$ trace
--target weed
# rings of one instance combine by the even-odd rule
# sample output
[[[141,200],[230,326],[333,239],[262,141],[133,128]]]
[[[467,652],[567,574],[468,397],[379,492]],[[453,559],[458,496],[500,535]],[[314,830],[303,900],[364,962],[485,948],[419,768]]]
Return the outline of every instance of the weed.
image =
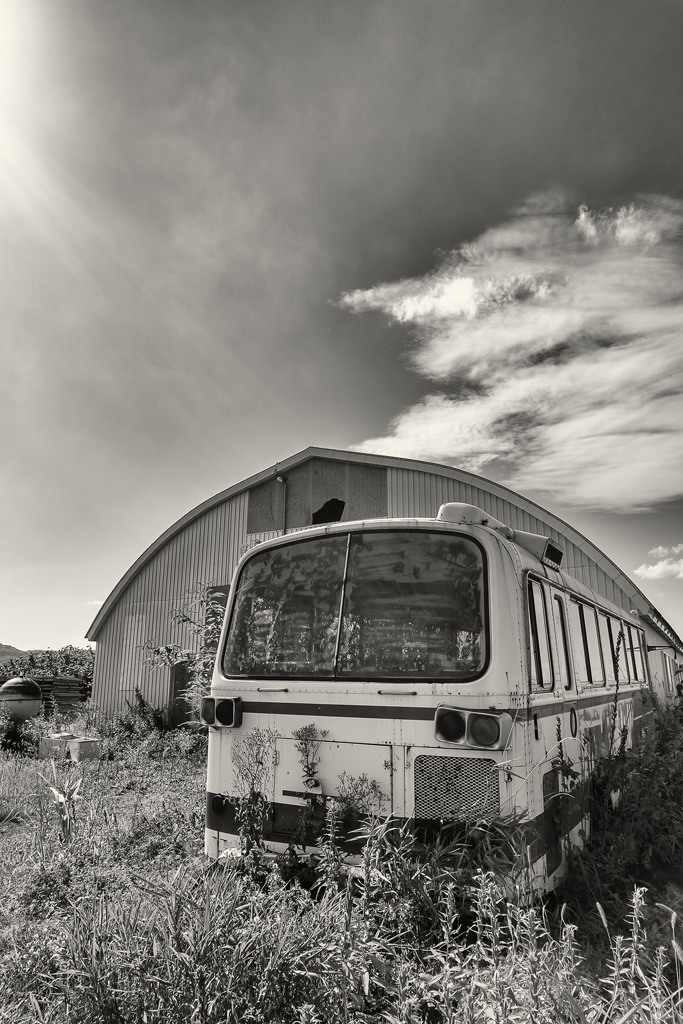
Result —
[[[221,588],[205,583],[198,582],[192,590],[186,594],[181,606],[171,611],[171,623],[177,629],[182,630],[189,647],[175,643],[158,646],[154,641],[149,640],[143,646],[147,662],[150,668],[182,666],[185,670],[187,682],[182,696],[193,713],[198,714],[203,697],[208,695],[225,609],[225,604],[229,587]]]
[[[328,734],[326,730],[319,732],[315,724],[311,723],[293,731],[294,745],[298,753],[302,767],[304,779],[313,779],[317,776],[320,759],[319,751],[321,743]]]
[[[79,791],[81,786],[82,778],[74,776],[70,773],[64,775],[60,778],[57,771],[56,762],[52,760],[53,783],[50,783],[40,772],[36,773],[49,786],[59,818],[60,828],[60,838],[63,843],[67,843],[71,839],[75,818],[75,803],[80,797]]]
[[[591,837],[582,850],[573,851],[570,875],[563,893],[576,917],[583,916],[584,908],[598,900],[611,926],[625,924],[629,913],[630,899],[634,886],[662,884],[676,867],[683,849],[683,806],[679,797],[683,789],[683,711],[679,704],[656,711],[653,722],[636,751],[626,751],[622,742],[616,752],[597,764],[592,779],[592,818]],[[590,924],[593,941],[599,944],[604,938],[599,920],[595,915]]]
[[[254,871],[258,870],[259,857],[264,848],[264,829],[269,806],[268,792],[272,792],[275,761],[275,743],[278,735],[270,730],[256,727],[242,739],[235,742],[232,748],[232,756],[234,772],[234,787],[237,795],[230,798],[235,808],[236,819],[242,850],[252,863]]]
[[[658,829],[680,782],[681,715],[659,721],[641,755],[614,752],[611,770],[623,772],[623,796],[619,808],[603,797],[614,780],[604,768],[596,779],[594,846],[576,864],[592,864],[607,900],[594,913],[605,949],[603,962],[593,960],[586,909],[595,903],[597,889],[583,889],[580,918],[571,901],[553,916],[529,897],[525,826],[518,819],[478,823],[425,843],[407,826],[381,819],[378,791],[366,780],[347,778],[339,791],[355,808],[365,842],[362,870],[344,877],[334,813],[327,822],[329,871],[311,894],[294,880],[287,884],[276,866],[254,877],[242,862],[209,865],[200,858],[205,755],[163,735],[158,750],[143,740],[117,738],[117,758],[59,767],[41,782],[30,759],[6,753],[0,757],[0,793],[21,811],[21,820],[0,823],[0,963],[2,1024],[92,1024],[93,1020],[123,1024],[323,1024],[514,1024],[682,1024],[680,997],[683,946],[674,891],[656,907],[641,886],[618,880],[619,864],[636,875],[678,857],[678,824],[660,851],[644,817],[653,816]],[[269,795],[276,737],[264,732],[239,749],[235,762],[243,796]],[[65,819],[52,791],[78,798],[78,818]],[[619,857],[615,833],[630,836],[633,844]],[[310,765],[317,751],[308,747]]]

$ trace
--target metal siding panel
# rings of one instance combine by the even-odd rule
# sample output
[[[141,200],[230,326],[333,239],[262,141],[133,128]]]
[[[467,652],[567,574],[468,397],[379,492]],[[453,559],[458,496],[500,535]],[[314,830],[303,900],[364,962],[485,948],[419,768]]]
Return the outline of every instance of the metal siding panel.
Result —
[[[398,514],[401,516],[410,515],[412,506],[410,488],[410,480],[405,472],[400,472],[400,502]]]
[[[109,710],[120,704],[119,686],[122,679],[129,682],[145,678],[145,690],[156,703],[167,701],[170,691],[170,676],[162,670],[150,677],[134,642],[152,639],[161,644],[173,640],[187,645],[187,631],[170,626],[169,613],[198,582],[227,584],[243,551],[247,536],[249,492],[245,490],[208,509],[171,538],[141,570],[121,597],[104,624],[98,640],[94,695],[102,707]],[[630,597],[566,534],[547,526],[521,500],[519,506],[509,499],[470,482],[434,473],[388,465],[386,469],[386,514],[391,517],[435,517],[440,505],[449,501],[461,501],[477,506],[516,529],[548,535],[565,550],[566,571],[616,603],[629,607]],[[132,636],[129,616],[137,611],[142,618],[136,620],[136,629],[145,631],[145,637]]]
[[[603,571],[596,567],[595,570],[595,584],[593,589],[607,597],[607,579]]]
[[[220,532],[225,523],[225,506],[221,506],[208,518],[207,527],[204,536],[200,554],[203,578],[219,585],[226,582],[223,577],[224,557],[220,542]]]
[[[529,520],[530,528],[529,532],[531,532],[539,534],[543,534],[547,532],[545,525],[542,521],[532,514],[529,514],[528,518]]]
[[[95,667],[93,686],[93,701],[102,709],[108,712],[114,706],[112,678],[116,669],[116,662],[120,656],[120,648],[116,642],[116,621],[113,615],[105,622],[101,635],[102,641],[98,638],[96,650]]]
[[[114,612],[105,624],[97,644],[93,685],[93,701],[103,710],[107,712],[113,711],[116,707],[117,689],[116,681],[120,662],[122,649],[120,641],[119,618]]]
[[[586,559],[584,553],[572,543],[570,542],[569,564],[572,568],[568,570],[575,578],[590,586],[590,575],[587,569]]]
[[[125,607],[117,607],[112,616],[114,629],[110,632],[114,657],[110,660],[109,669],[109,675],[107,688],[108,708],[119,710],[120,704],[119,684],[124,658],[124,631],[123,626],[125,614]]]
[[[389,468],[386,471],[387,484],[386,489],[387,502],[386,507],[386,515],[391,518],[397,515],[395,511],[397,503],[396,495],[397,481],[395,471]]]
[[[420,489],[422,497],[422,510],[421,515],[424,517],[434,517],[437,513],[441,503],[440,498],[437,492],[434,479],[428,476],[424,476],[419,482]]]
[[[401,517],[404,504],[402,497],[402,476],[400,472],[390,466],[387,470],[387,513],[390,518]]]
[[[502,515],[498,517],[507,525],[514,529],[517,528],[517,529],[522,528],[517,524],[518,516],[518,511],[513,507],[507,506],[502,510]]]
[[[486,511],[491,515],[497,518],[494,511],[495,505],[495,497],[481,489],[477,488],[476,495],[476,499],[473,503],[476,507],[481,508]]]
[[[115,640],[118,657],[117,656],[112,666],[113,670],[110,680],[110,695],[113,707],[117,710],[121,709],[122,705],[122,700],[120,690],[120,679],[125,658],[125,651],[124,642],[125,632],[124,628],[126,613],[126,603],[121,606],[116,608],[116,636]]]
[[[405,487],[407,504],[406,507],[406,514],[411,515],[420,515],[419,498],[419,491],[418,482],[413,474],[405,474]]]
[[[432,510],[434,502],[434,497],[432,491],[432,480],[422,475],[416,476],[414,481],[416,488],[416,499],[415,513],[421,517],[429,517],[435,514]]]
[[[425,505],[425,515],[433,518],[437,515],[439,507],[445,501],[444,489],[438,486],[439,482],[435,477],[426,477],[424,481]]]
[[[473,484],[470,488],[471,494],[470,503],[477,507],[481,507],[486,501],[488,497],[479,486]]]
[[[191,640],[186,627],[174,627],[170,620],[171,610],[179,605],[198,582],[226,583],[230,580],[245,538],[247,494],[238,495],[211,509],[170,540],[141,571],[121,597],[108,618],[98,639],[97,684],[93,693],[103,710],[112,711],[122,708],[138,686],[150,701],[161,707],[170,698],[170,673],[164,668],[150,671],[138,646],[149,639],[159,645],[173,641],[189,647]]]
[[[496,518],[507,525],[511,525],[511,518],[513,514],[513,509],[508,502],[498,499],[496,503],[496,511],[494,514]]]

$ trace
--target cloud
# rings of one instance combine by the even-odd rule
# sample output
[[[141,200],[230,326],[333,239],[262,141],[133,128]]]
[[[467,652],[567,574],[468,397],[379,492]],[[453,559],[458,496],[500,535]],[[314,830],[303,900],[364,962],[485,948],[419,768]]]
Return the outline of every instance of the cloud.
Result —
[[[395,418],[384,436],[367,439],[357,449],[433,459],[479,473],[483,468],[517,490],[543,493],[561,503],[585,508],[637,510],[681,494],[680,467],[683,457],[683,426],[680,415],[683,386],[683,201],[650,195],[619,208],[593,212],[584,205],[569,213],[566,198],[556,191],[534,196],[505,222],[444,257],[439,267],[423,278],[406,280],[343,294],[338,305],[355,313],[375,310],[413,329],[409,366],[439,387]]]
[[[648,564],[643,564],[634,570],[634,575],[642,579],[652,580],[670,577],[677,579],[683,579],[683,558],[675,558],[683,552],[683,543],[669,546],[658,545],[650,550],[648,554],[654,557],[658,561]]]
[[[679,544],[669,547],[661,546],[657,546],[649,551],[648,554],[661,559],[668,555],[676,555],[683,552],[683,544]]]
[[[677,579],[683,579],[683,559],[674,559],[669,557],[661,560],[653,564],[643,564],[634,570],[634,574],[640,578],[649,580],[660,579],[667,577],[673,577]]]

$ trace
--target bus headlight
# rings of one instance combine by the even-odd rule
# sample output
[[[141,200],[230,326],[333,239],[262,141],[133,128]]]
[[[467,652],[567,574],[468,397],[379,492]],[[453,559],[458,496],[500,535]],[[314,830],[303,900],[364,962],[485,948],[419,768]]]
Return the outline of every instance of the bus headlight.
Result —
[[[451,708],[443,708],[437,708],[435,719],[435,734],[437,738],[447,742],[457,742],[462,740],[466,733],[466,716],[461,712]]]
[[[239,727],[242,723],[242,702],[240,697],[229,698],[216,700],[215,715],[217,723],[224,727],[233,728]]]
[[[493,747],[497,745],[500,739],[500,721],[498,716],[477,714],[471,714],[468,719],[469,735],[471,740],[476,746],[489,747]]]
[[[240,697],[217,699],[212,697],[202,698],[200,713],[200,719],[203,724],[214,727],[237,728],[242,724],[242,702]]]
[[[215,702],[214,698],[202,698],[200,710],[200,720],[203,724],[211,726],[215,724]]]
[[[436,708],[434,724],[435,737],[439,741],[464,747],[495,749],[504,749],[507,745],[512,730],[513,718],[507,713],[486,713],[441,705]]]

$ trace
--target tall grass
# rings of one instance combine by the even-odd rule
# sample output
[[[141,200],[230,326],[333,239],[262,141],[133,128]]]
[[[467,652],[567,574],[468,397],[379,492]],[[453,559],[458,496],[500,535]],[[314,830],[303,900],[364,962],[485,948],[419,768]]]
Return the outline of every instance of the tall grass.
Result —
[[[531,1024],[677,1024],[682,1021],[680,968],[683,961],[676,910],[657,905],[634,880],[645,857],[627,861],[633,876],[621,884],[619,914],[612,917],[610,871],[602,878],[603,905],[596,890],[552,912],[530,897],[524,831],[520,822],[482,824],[457,838],[421,847],[410,830],[375,821],[368,828],[362,871],[345,874],[330,830],[318,884],[307,890],[276,863],[257,872],[249,859],[209,865],[202,857],[204,752],[188,740],[147,733],[119,742],[114,759],[48,768],[24,757],[0,758],[0,792],[20,813],[0,824],[0,1024],[140,1024],[269,1024],[482,1024],[520,1022]],[[618,769],[623,793],[622,814],[614,826],[648,838],[647,829],[628,817],[646,778],[658,780],[657,800],[674,799],[675,770],[666,754],[677,736],[670,717],[662,728],[671,730]],[[602,847],[599,822],[592,846],[585,854],[594,866],[617,851],[608,822]],[[589,910],[605,939],[599,959],[595,937],[585,926]],[[53,789],[69,803],[68,829]],[[665,856],[675,858],[676,845],[669,838]],[[670,790],[659,784],[668,771]]]
[[[298,886],[286,886],[275,870],[261,887],[233,865],[217,870],[182,868],[164,882],[140,878],[122,894],[92,894],[79,900],[48,929],[24,928],[4,955],[3,974],[16,1024],[37,1020],[37,1010],[57,1022],[217,1022],[308,1022],[312,1024],[381,1021],[391,1024],[480,1021],[595,1024],[632,1021],[653,1024],[680,1021],[679,998],[667,984],[663,949],[654,964],[642,956],[642,893],[634,894],[631,927],[626,936],[611,936],[611,968],[602,980],[585,970],[574,927],[565,923],[559,936],[553,934],[541,908],[511,898],[491,872],[476,873],[469,894],[473,914],[464,933],[457,889],[449,884],[434,905],[440,936],[426,944],[381,938],[363,913],[361,890],[326,888],[316,900]]]
[[[610,927],[627,928],[631,910],[631,898],[635,887],[661,891],[683,911],[683,702],[656,709],[654,721],[637,750],[627,751],[622,747],[618,753],[598,763],[592,781],[592,836],[581,850],[572,851],[570,876],[563,893],[576,920],[582,920],[594,943],[599,944],[604,934],[601,917],[595,910],[586,916],[586,909],[599,904]],[[659,938],[668,924],[667,915],[650,900],[642,906],[648,929]]]

